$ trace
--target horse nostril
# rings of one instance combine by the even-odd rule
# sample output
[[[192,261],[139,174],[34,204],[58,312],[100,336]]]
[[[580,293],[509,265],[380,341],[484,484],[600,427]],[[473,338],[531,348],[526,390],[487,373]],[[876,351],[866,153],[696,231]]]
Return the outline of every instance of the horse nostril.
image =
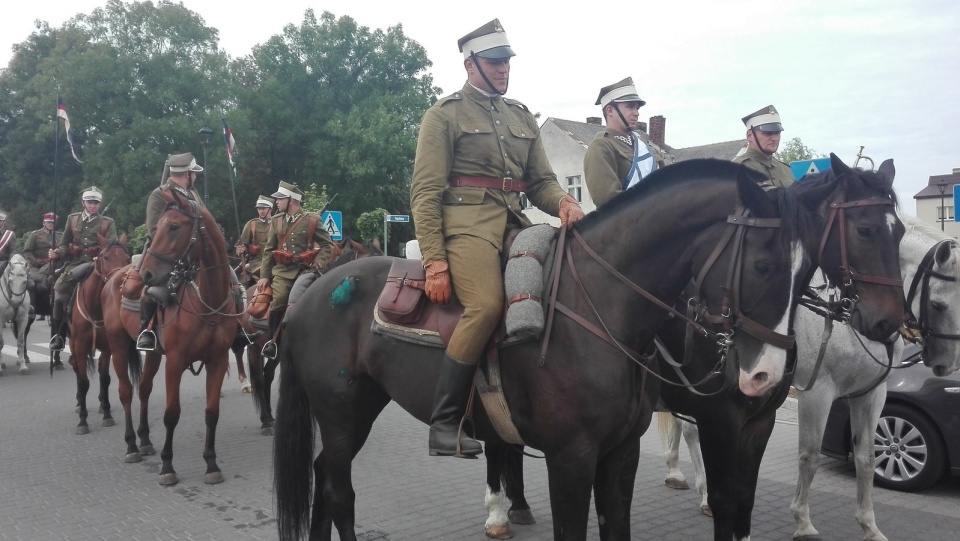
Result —
[[[150,271],[143,271],[143,276],[142,274],[143,281],[148,283],[152,281],[152,275]]]
[[[769,377],[767,372],[760,372],[753,377],[754,381],[761,383],[763,383],[767,382],[768,378]]]

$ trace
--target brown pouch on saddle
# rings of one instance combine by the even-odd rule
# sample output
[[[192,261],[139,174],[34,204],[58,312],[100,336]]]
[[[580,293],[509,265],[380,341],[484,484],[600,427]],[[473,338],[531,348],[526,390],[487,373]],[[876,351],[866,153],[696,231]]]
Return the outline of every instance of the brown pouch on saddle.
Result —
[[[129,300],[138,300],[141,298],[144,288],[144,284],[138,270],[133,265],[127,269],[121,285],[121,296]]]
[[[254,319],[266,319],[273,296],[273,290],[269,285],[264,288],[255,292],[247,307],[246,312]]]
[[[386,283],[378,299],[377,306],[382,317],[387,321],[400,324],[412,323],[419,320],[425,301],[425,270],[419,260],[395,259],[391,266]]]

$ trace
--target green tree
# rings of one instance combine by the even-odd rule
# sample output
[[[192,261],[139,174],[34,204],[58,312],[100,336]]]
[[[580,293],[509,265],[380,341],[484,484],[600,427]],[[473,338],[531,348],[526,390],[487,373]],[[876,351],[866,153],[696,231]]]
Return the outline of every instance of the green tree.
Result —
[[[775,155],[776,158],[788,164],[794,161],[806,160],[823,157],[823,155],[808,147],[803,143],[799,137],[795,137],[780,146],[780,150]]]
[[[384,208],[378,208],[377,209],[361,214],[356,221],[357,230],[361,238],[361,243],[368,243],[382,236],[384,219],[384,215],[389,214]]]

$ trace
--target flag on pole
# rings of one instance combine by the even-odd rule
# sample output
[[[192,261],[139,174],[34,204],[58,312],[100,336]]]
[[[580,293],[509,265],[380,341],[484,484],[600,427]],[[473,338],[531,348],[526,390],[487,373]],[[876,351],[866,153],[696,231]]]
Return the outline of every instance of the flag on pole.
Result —
[[[73,137],[71,130],[70,123],[64,103],[60,95],[58,93],[57,104],[57,116],[63,119],[66,133],[66,137],[71,150],[71,154],[78,163],[82,163],[77,156],[75,152]]]
[[[235,144],[235,140],[232,134],[232,132],[224,117],[222,120],[223,124],[223,131],[228,159],[232,171],[235,175],[235,167],[233,155]]]

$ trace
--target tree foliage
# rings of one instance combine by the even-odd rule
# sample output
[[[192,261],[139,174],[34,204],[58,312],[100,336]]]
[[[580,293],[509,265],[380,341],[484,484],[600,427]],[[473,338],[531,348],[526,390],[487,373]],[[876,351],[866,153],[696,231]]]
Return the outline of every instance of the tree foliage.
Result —
[[[795,137],[780,146],[780,150],[775,155],[776,158],[785,163],[790,163],[794,161],[807,160],[824,157],[822,154],[818,154],[815,150],[806,146],[799,137]]]
[[[362,214],[357,218],[356,223],[357,231],[363,243],[368,243],[376,239],[381,237],[383,229],[384,217],[388,212],[382,208],[378,208]]]

